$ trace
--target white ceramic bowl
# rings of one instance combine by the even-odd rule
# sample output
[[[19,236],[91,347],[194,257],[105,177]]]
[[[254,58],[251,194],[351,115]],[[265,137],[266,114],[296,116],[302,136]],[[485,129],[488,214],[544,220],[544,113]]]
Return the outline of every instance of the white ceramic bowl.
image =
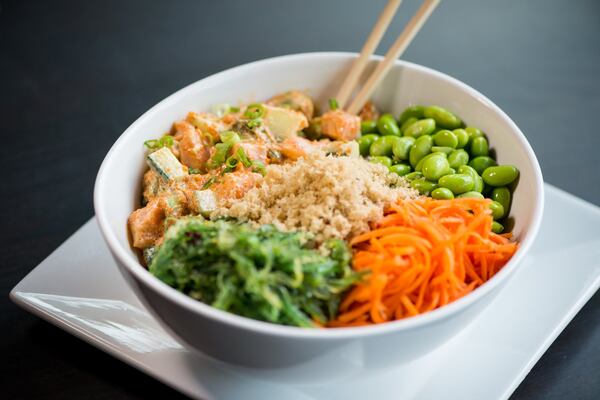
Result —
[[[156,279],[140,264],[128,241],[127,218],[139,203],[142,173],[145,169],[143,142],[168,130],[173,122],[184,117],[188,111],[202,111],[217,103],[260,100],[289,89],[305,89],[321,104],[334,93],[356,55],[347,53],[308,53],[272,58],[240,66],[198,81],[173,94],[146,112],[125,131],[109,151],[99,171],[95,187],[94,200],[96,215],[103,235],[118,265],[134,291],[170,332],[192,347],[216,359],[245,366],[264,368],[309,365],[311,370],[326,375],[341,369],[351,357],[363,367],[380,367],[409,360],[433,350],[466,326],[495,296],[507,282],[529,249],[539,228],[543,207],[542,175],[534,153],[524,135],[505,113],[480,93],[451,77],[421,66],[401,61],[396,63],[374,96],[374,101],[381,109],[397,115],[407,106],[413,104],[436,104],[452,110],[470,125],[476,126],[485,131],[497,153],[499,162],[513,164],[520,168],[520,179],[510,214],[515,218],[514,232],[521,246],[509,263],[491,280],[467,296],[442,308],[417,317],[375,326],[337,329],[304,329],[276,325],[244,318],[218,310],[190,298]]]

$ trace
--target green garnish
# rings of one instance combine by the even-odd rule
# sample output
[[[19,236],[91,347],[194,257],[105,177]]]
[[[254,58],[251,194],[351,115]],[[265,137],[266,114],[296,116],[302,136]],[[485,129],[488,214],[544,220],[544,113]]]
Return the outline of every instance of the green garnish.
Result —
[[[219,133],[219,134],[221,142],[226,143],[234,144],[239,142],[241,140],[239,136],[236,132],[232,131],[226,131]]]
[[[247,168],[252,166],[252,161],[247,157],[246,153],[242,147],[239,147],[236,153],[236,156],[239,161]]]
[[[335,318],[342,294],[361,277],[350,268],[351,251],[343,240],[330,240],[323,244],[326,255],[316,249],[311,234],[298,232],[281,232],[269,224],[256,229],[246,224],[238,224],[222,220],[216,221],[207,221],[202,218],[194,217],[180,220],[168,229],[163,243],[156,252],[149,267],[151,273],[167,284],[195,299],[219,309],[250,318],[280,324],[304,327],[316,327],[315,320],[322,324]]]
[[[201,188],[201,190],[203,190],[207,189],[215,183],[217,179],[215,176],[211,176],[203,185]]]
[[[264,163],[258,160],[253,160],[252,163],[252,172],[259,173],[264,176],[266,173],[266,169]]]
[[[226,143],[218,143],[214,146],[215,152],[208,162],[207,165],[209,169],[213,169],[217,168],[223,164],[226,161],[230,148],[231,150],[232,144],[228,142]]]
[[[235,170],[239,161],[236,157],[235,155],[233,156],[228,157],[225,163],[225,168],[224,172],[231,172]]]
[[[164,147],[169,147],[173,146],[174,142],[174,140],[172,136],[168,134],[164,134],[159,140],[154,139],[145,141],[144,144],[147,148],[151,150],[155,150]]]
[[[253,103],[255,104],[250,104],[246,109],[244,113],[244,117],[248,119],[255,119],[259,118],[263,116],[265,112],[265,108],[263,104],[257,103]]]
[[[251,129],[252,129],[261,125],[262,124],[262,120],[259,118],[255,119],[253,119],[248,121],[246,124],[247,127]]]
[[[337,110],[339,107],[338,101],[334,98],[330,98],[329,100],[329,104],[330,110]]]
[[[191,174],[202,174],[202,171],[199,169],[190,167],[189,169],[188,167],[188,173]]]

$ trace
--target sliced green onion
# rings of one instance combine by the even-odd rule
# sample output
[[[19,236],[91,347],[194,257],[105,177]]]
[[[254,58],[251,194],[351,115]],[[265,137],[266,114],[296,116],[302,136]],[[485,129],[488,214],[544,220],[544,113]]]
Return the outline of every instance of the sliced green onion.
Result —
[[[247,127],[251,129],[257,127],[261,125],[262,121],[260,118],[256,118],[258,119],[253,119],[248,121],[246,124]]]
[[[257,103],[253,103],[255,104],[250,104],[246,109],[243,116],[249,119],[255,119],[259,118],[263,116],[265,112],[265,108],[263,104]]]
[[[216,178],[215,176],[211,176],[203,185],[201,188],[201,190],[203,190],[207,189],[213,184],[216,182]]]
[[[203,172],[199,169],[189,167],[191,168],[188,169],[188,173],[191,174],[200,174]]]
[[[253,160],[252,163],[252,171],[258,173],[259,173],[264,176],[266,174],[266,170],[265,166],[261,161],[257,160]]]
[[[152,150],[161,148],[162,147],[169,147],[173,146],[174,142],[174,140],[172,136],[168,134],[164,134],[160,139],[156,140],[157,139],[149,140],[145,141],[144,144],[148,149],[152,149]]]
[[[213,137],[210,133],[203,131],[199,131],[199,134],[204,144],[210,147],[211,147],[214,145],[214,141],[215,141]]]
[[[230,172],[234,171],[237,166],[239,161],[236,156],[230,156],[225,163],[225,171],[222,172]]]
[[[144,142],[144,145],[149,149],[155,149],[159,147],[159,140],[152,139],[154,140],[148,140]]]
[[[338,101],[334,98],[330,98],[329,100],[329,104],[330,110],[337,110],[339,107]]]
[[[212,169],[216,168],[222,165],[226,161],[227,155],[232,145],[231,143],[218,143],[214,146],[215,152],[209,161],[208,167]]]
[[[225,131],[220,133],[219,134],[221,141],[221,142],[231,144],[231,145],[237,143],[241,140],[239,136],[236,132],[232,131]]]
[[[174,142],[173,136],[166,134],[159,140],[161,147],[169,147],[173,146]]]
[[[252,162],[251,161],[248,157],[244,149],[240,146],[237,151],[236,154],[237,158],[244,166],[244,167],[248,168],[252,166]]]
[[[240,108],[239,107],[231,106],[229,110],[232,113],[236,113],[240,111]]]

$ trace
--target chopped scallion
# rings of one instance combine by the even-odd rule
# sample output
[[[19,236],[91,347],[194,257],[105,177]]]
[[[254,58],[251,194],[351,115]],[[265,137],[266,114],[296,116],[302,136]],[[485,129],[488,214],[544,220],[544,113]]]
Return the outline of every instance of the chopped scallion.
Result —
[[[249,119],[255,119],[259,118],[263,116],[265,112],[265,108],[263,104],[257,103],[253,104],[250,104],[246,109],[243,116]]]
[[[231,144],[231,145],[237,143],[241,140],[239,136],[236,132],[232,131],[225,131],[220,133],[219,133],[221,141],[221,142]]]
[[[217,178],[215,176],[211,176],[203,185],[201,189],[202,190],[208,189],[211,185],[215,183]]]
[[[214,154],[211,158],[208,163],[208,167],[211,169],[217,168],[220,166],[226,161],[228,153],[233,144],[228,142],[226,143],[218,143],[214,146],[215,150]]]
[[[339,107],[338,101],[334,98],[330,98],[329,100],[329,104],[330,110],[337,110]]]
[[[258,119],[253,119],[248,121],[246,124],[247,127],[251,129],[252,129],[261,125],[262,121],[260,118],[256,118]]]
[[[252,162],[251,161],[242,147],[239,147],[236,154],[237,158],[244,166],[244,167],[248,168],[252,166]]]
[[[259,173],[264,176],[266,174],[266,170],[265,166],[261,161],[257,160],[253,160],[252,163],[252,171],[258,173]]]

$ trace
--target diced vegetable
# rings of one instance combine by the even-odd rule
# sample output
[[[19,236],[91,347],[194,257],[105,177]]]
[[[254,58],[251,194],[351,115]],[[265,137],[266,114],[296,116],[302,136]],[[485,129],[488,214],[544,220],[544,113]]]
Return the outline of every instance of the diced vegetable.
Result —
[[[170,149],[166,147],[163,147],[158,150],[153,152],[147,156],[148,165],[162,177],[167,180],[175,179],[175,178],[187,175],[187,173],[183,166],[173,154]]]
[[[280,141],[284,140],[289,137],[294,136],[300,131],[308,126],[307,118],[301,113],[288,109],[265,105],[265,113],[263,117],[264,124],[275,138]]]
[[[268,100],[267,104],[278,107],[286,108],[301,112],[305,115],[308,120],[312,119],[314,112],[314,105],[312,99],[306,94],[297,90],[293,90],[275,96]]]
[[[205,216],[209,215],[212,212],[217,209],[217,199],[214,192],[208,188],[204,190],[200,190],[194,191],[194,198],[196,203],[195,205],[199,213]]]

